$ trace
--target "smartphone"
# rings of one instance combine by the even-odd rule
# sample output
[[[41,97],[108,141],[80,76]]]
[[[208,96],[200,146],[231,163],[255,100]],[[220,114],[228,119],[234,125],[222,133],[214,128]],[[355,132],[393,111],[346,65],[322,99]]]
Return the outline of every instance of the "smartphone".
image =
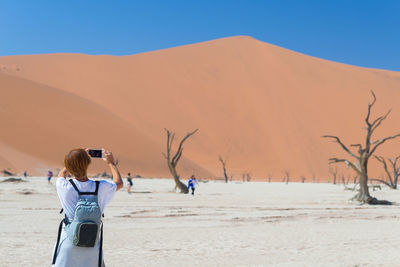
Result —
[[[91,157],[96,158],[103,158],[103,151],[100,149],[89,149],[89,152],[88,152]]]

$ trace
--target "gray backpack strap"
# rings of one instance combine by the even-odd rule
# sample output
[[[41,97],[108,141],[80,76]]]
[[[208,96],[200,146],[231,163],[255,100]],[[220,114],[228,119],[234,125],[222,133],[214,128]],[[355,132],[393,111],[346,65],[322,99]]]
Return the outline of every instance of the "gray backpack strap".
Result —
[[[98,193],[99,183],[100,183],[99,181],[95,181],[96,185],[96,188],[94,192],[80,192],[79,190],[72,179],[69,180],[69,181],[77,192],[78,192],[79,195],[96,195],[96,197]]]
[[[77,192],[78,192],[79,195],[81,195],[81,193],[75,184],[72,179],[69,179],[69,181]]]
[[[103,263],[102,254],[103,238],[103,224],[101,224],[100,238],[99,253],[98,266],[100,267],[104,266],[101,264]]]
[[[64,219],[60,222],[59,226],[57,239],[56,244],[54,251],[52,262],[52,264],[53,266],[56,262],[57,255],[58,251],[59,243],[60,243],[60,239],[62,228],[63,222],[64,224]]]
[[[99,181],[95,181],[96,185],[96,188],[94,194],[95,195],[97,196],[100,182]]]

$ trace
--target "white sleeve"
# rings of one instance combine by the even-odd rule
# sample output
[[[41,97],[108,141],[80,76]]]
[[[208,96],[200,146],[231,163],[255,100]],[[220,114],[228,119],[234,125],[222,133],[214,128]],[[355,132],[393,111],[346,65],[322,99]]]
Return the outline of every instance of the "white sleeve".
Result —
[[[66,198],[66,196],[67,186],[69,182],[63,177],[58,177],[56,181],[56,185],[57,193],[63,205]]]
[[[114,182],[107,181],[105,180],[101,180],[100,182],[98,196],[99,194],[100,205],[102,210],[104,211],[105,208],[108,204],[113,198],[116,192],[117,186]]]
[[[58,177],[56,181],[56,188],[62,188],[67,186],[68,184],[68,180],[66,178],[62,177]]]

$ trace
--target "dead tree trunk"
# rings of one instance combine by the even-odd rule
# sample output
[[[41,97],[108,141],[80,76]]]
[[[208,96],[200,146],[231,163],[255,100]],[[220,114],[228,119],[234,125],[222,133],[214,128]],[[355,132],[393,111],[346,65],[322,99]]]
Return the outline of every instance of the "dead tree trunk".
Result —
[[[190,137],[195,134],[198,130],[199,129],[197,129],[192,132],[186,134],[186,135],[180,142],[178,149],[173,157],[171,157],[171,150],[175,134],[167,129],[165,129],[167,136],[167,149],[166,153],[163,153],[164,157],[166,158],[169,169],[174,179],[176,186],[180,191],[182,193],[188,193],[188,189],[186,185],[179,180],[179,176],[176,170],[177,165],[182,155],[183,149],[183,143]]]
[[[358,175],[354,175],[353,178],[353,184],[356,184],[358,181],[358,177],[359,179]]]
[[[333,168],[330,168],[330,173],[332,174],[333,178],[333,184],[336,184],[337,180],[337,176],[338,170],[336,166],[333,170]]]
[[[378,156],[374,156],[375,158],[383,164],[384,169],[387,176],[387,181],[385,181],[381,179],[372,179],[370,180],[375,181],[383,183],[393,189],[397,189],[397,186],[398,178],[400,174],[400,168],[398,165],[398,161],[400,158],[400,156],[397,157],[393,159],[389,159],[389,161],[393,175],[393,177],[388,168],[387,163],[384,157]]]
[[[268,174],[268,182],[271,183],[272,178],[272,174],[270,174],[272,173]]]
[[[246,178],[247,182],[250,182],[252,178],[250,173],[246,173]]]
[[[227,183],[229,179],[229,178],[226,171],[226,160],[222,160],[224,159],[220,156],[219,157],[219,161],[221,162],[223,169],[225,181]]]
[[[351,144],[350,147],[357,148],[357,152],[353,153],[337,136],[325,135],[324,138],[329,138],[340,145],[342,149],[348,153],[350,157],[354,158],[355,162],[342,158],[329,158],[329,164],[338,163],[344,163],[352,168],[359,177],[359,187],[360,185],[359,193],[352,198],[363,203],[374,204],[391,204],[387,201],[380,201],[370,195],[368,188],[368,163],[370,158],[379,146],[389,140],[399,137],[400,134],[393,135],[385,138],[372,141],[372,135],[375,131],[387,117],[390,113],[390,109],[385,115],[379,117],[371,122],[370,117],[371,109],[376,101],[376,97],[373,91],[371,91],[373,98],[373,102],[368,104],[368,111],[365,119],[367,132],[365,140],[365,145],[359,144]]]
[[[5,169],[4,169],[0,172],[4,174],[2,175],[9,176],[13,176],[14,174],[12,172]]]
[[[243,182],[248,181],[246,182],[250,182],[252,178],[251,175],[251,173],[250,172],[246,172],[242,174],[242,178]]]
[[[399,179],[400,173],[400,166],[398,166],[398,161],[400,158],[400,156],[397,157],[392,159],[389,159],[390,164],[391,164],[393,175],[393,179],[394,189],[397,189],[398,177]]]
[[[347,178],[346,184],[349,184],[350,179],[350,175],[348,175]]]
[[[290,172],[287,170],[285,170],[284,173],[285,174],[284,181],[286,181],[286,184],[288,184],[290,180]]]

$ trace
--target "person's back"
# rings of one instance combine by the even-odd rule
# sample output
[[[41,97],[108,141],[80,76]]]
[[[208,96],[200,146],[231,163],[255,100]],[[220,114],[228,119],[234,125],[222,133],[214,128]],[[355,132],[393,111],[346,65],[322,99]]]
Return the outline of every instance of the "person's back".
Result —
[[[102,228],[101,215],[107,205],[113,197],[116,191],[123,187],[123,183],[118,170],[115,165],[112,154],[106,151],[104,153],[105,157],[104,159],[109,165],[113,174],[114,182],[104,181],[106,180],[98,181],[89,180],[86,173],[87,168],[91,161],[86,151],[82,149],[74,149],[64,158],[65,168],[60,173],[56,183],[57,192],[63,209],[65,213],[65,218],[60,224],[58,238],[53,253],[53,259],[52,264],[55,266],[78,266],[86,267],[103,266],[102,239]],[[72,173],[75,177],[74,179],[66,179],[68,172]]]
[[[59,177],[56,182],[57,192],[63,209],[69,220],[72,220],[75,208],[76,205],[79,199],[79,195],[78,194],[72,185],[67,179]],[[99,185],[98,198],[98,203],[102,213],[107,205],[113,197],[116,191],[116,184],[112,182],[105,180],[101,180]],[[80,192],[94,192],[96,188],[96,184],[94,180],[88,180],[84,182],[81,182],[75,179],[73,179],[74,184],[76,185]],[[89,198],[92,196],[88,195],[87,197]]]

